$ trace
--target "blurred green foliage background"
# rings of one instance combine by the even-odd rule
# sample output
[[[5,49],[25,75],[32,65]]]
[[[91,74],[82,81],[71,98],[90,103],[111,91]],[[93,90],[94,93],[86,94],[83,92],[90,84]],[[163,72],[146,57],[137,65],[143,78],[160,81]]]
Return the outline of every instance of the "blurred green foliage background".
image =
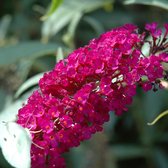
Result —
[[[19,107],[14,104],[17,101],[23,102],[37,85],[39,79],[43,72],[51,70],[57,61],[75,49],[88,43],[90,39],[97,37],[102,33],[115,27],[120,26],[126,23],[134,23],[143,29],[146,23],[156,21],[162,27],[164,23],[168,21],[168,0],[74,0],[68,0],[60,1],[60,5],[55,10],[48,18],[42,21],[41,17],[45,15],[50,5],[51,1],[47,0],[6,0],[0,2],[0,111],[8,110],[11,114],[17,111]],[[156,92],[152,92],[145,93],[139,89],[132,105],[126,113],[117,118],[112,112],[110,122],[106,123],[104,127],[104,131],[93,136],[91,140],[82,143],[80,147],[72,149],[70,152],[65,154],[67,165],[68,168],[168,168],[168,120],[166,117],[153,126],[148,126],[147,123],[151,121],[160,113],[168,109],[168,90],[160,90]],[[0,160],[0,167],[5,168],[11,167],[5,161],[1,153]]]

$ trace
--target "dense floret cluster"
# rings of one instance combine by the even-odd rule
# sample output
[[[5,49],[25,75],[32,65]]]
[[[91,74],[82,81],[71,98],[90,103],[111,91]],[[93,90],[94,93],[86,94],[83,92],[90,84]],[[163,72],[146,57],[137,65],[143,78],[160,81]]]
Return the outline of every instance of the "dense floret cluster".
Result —
[[[17,122],[24,127],[29,129],[31,134],[33,143],[31,149],[32,168],[39,168],[43,167],[52,168],[64,168],[65,164],[61,154],[67,151],[72,147],[79,146],[81,141],[88,139],[95,133],[102,130],[103,123],[109,121],[109,112],[114,111],[116,115],[120,115],[127,110],[127,106],[131,104],[133,96],[136,94],[136,87],[141,86],[146,91],[152,89],[156,90],[160,84],[158,80],[166,75],[161,62],[168,62],[167,52],[166,54],[168,25],[165,25],[165,33],[158,29],[156,23],[146,24],[146,32],[139,34],[136,26],[131,24],[127,24],[123,26],[104,33],[99,38],[91,40],[89,44],[72,52],[67,58],[57,63],[54,69],[44,75],[39,82],[39,89],[34,92],[29,98],[27,103],[19,110]],[[145,42],[149,44],[149,57],[146,56],[140,51]],[[147,42],[145,39],[147,34],[151,34],[152,40]]]

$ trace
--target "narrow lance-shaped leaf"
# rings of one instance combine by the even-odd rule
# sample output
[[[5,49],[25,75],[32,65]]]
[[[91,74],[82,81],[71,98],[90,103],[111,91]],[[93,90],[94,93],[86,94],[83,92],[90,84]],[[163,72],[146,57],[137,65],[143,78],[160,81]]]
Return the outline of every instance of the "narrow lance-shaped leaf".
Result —
[[[80,20],[82,16],[82,14],[80,11],[76,13],[76,14],[71,21],[68,27],[67,33],[63,36],[63,39],[64,41],[69,47],[74,48],[75,48],[74,40],[75,32],[75,31]]]
[[[14,97],[17,98],[25,91],[31,87],[37,85],[40,79],[40,77],[41,79],[44,73],[40,73],[30,78],[21,85],[17,91]]]
[[[128,5],[133,4],[139,4],[146,5],[150,5],[162,8],[168,10],[168,1],[166,0],[128,0],[124,1],[124,4]]]
[[[65,26],[72,21],[75,16],[80,13],[82,17],[84,13],[87,13],[99,8],[104,7],[104,6],[113,2],[113,0],[91,0],[93,1],[88,0],[82,1],[84,0],[64,0],[64,1],[60,7],[51,15],[49,16],[47,20],[44,21],[42,28],[42,38],[44,41],[48,41],[48,39],[52,36],[56,34]]]
[[[0,48],[0,65],[9,64],[13,63],[21,59],[32,59],[40,57],[48,54],[52,54],[55,53],[56,49],[57,49],[58,45],[53,43],[44,44],[40,42],[35,41],[31,41],[29,42],[25,42]]]
[[[63,51],[61,47],[59,47],[57,51],[56,58],[56,63],[65,58],[64,57]]]
[[[49,8],[49,9],[45,15],[41,17],[41,20],[46,20],[49,16],[53,14],[53,11],[54,13],[59,6],[60,6],[63,1],[64,0],[52,0],[51,4]]]

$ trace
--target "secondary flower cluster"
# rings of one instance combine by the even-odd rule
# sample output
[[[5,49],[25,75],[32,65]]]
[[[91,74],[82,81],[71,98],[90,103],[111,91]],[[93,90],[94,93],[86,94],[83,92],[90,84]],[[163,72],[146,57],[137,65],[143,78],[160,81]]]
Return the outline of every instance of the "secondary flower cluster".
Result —
[[[61,154],[67,151],[72,147],[80,145],[80,142],[90,138],[92,134],[102,130],[103,123],[109,120],[109,112],[114,111],[117,115],[121,115],[125,111],[127,111],[127,106],[132,103],[132,98],[136,93],[136,89],[137,85],[142,86],[145,91],[152,89],[156,90],[159,85],[158,79],[163,78],[166,74],[163,69],[161,62],[168,62],[167,52],[166,54],[168,25],[165,25],[165,33],[158,29],[156,23],[146,25],[146,33],[139,34],[136,26],[131,24],[127,24],[123,26],[102,34],[99,38],[91,40],[89,44],[72,52],[67,58],[58,62],[53,70],[43,76],[39,82],[39,89],[32,94],[29,98],[27,104],[20,109],[18,115],[18,123],[24,127],[28,128],[32,136],[32,146],[31,150],[32,168],[39,168],[43,167],[52,168],[64,168],[65,164]],[[149,44],[149,58],[140,51],[145,42]],[[152,41],[144,41],[147,33],[152,36]],[[161,38],[162,33],[163,37]]]

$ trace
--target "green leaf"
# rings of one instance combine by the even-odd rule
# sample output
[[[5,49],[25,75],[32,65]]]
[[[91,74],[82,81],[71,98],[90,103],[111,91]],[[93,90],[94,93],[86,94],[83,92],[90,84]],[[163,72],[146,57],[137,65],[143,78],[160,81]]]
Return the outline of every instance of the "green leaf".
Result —
[[[128,0],[124,1],[125,6],[126,5],[135,4],[150,5],[162,8],[168,10],[168,1],[166,0]]]
[[[14,63],[15,62],[21,59],[34,59],[38,57],[40,57],[46,55],[55,53],[55,52],[57,49],[58,45],[57,45],[53,43],[44,44],[40,42],[30,41],[32,42],[26,42],[13,45],[8,46],[1,48],[0,49],[0,66],[6,64]]]
[[[61,47],[59,47],[57,51],[56,59],[56,63],[65,58],[64,57],[63,51]]]
[[[7,106],[1,111],[0,112],[0,122],[5,121],[5,122],[12,121],[16,121],[17,117],[17,115],[19,108],[20,108],[22,107],[23,99],[21,101],[21,99],[12,103],[9,103],[8,106]]]
[[[80,20],[82,16],[82,14],[79,10],[79,12],[77,12],[73,19],[71,21],[68,27],[68,29],[66,33],[65,35],[64,33],[63,40],[70,48],[75,48],[74,40],[75,32],[75,31]]]
[[[6,15],[4,16],[3,16],[0,22],[0,38],[1,42],[3,40],[5,40],[8,30],[9,29],[12,18],[10,15]]]
[[[32,66],[34,62],[34,60],[32,59],[22,59],[17,65],[17,73],[16,71],[18,77],[23,81],[25,81],[27,78],[31,70]]]
[[[43,77],[44,73],[40,73],[30,78],[21,85],[15,94],[14,98],[18,98],[20,95],[31,87],[37,85],[38,85],[39,80]]]
[[[7,95],[5,94],[7,94],[5,90],[4,89],[0,89],[0,112],[3,108],[5,103],[5,99]]]
[[[97,34],[98,35],[102,34],[105,30],[103,26],[98,19],[94,18],[95,17],[85,16],[84,19],[95,31]]]
[[[44,21],[42,28],[42,32],[43,40],[46,41],[52,36],[56,34],[65,26],[69,23],[72,23],[72,21],[75,17],[75,16],[80,14],[80,17],[84,16],[82,15],[84,14],[95,10],[113,2],[113,0],[84,0],[86,1],[80,0],[64,0],[63,4],[50,16],[49,16],[47,20]],[[79,22],[79,18],[76,22],[75,20],[75,25]],[[71,32],[73,32],[76,30],[72,30],[71,28]],[[74,26],[75,29],[76,27],[77,26]]]
[[[56,11],[56,9],[60,6],[63,1],[64,0],[52,0],[50,7],[48,11],[45,15],[41,17],[41,20],[45,20]]]

